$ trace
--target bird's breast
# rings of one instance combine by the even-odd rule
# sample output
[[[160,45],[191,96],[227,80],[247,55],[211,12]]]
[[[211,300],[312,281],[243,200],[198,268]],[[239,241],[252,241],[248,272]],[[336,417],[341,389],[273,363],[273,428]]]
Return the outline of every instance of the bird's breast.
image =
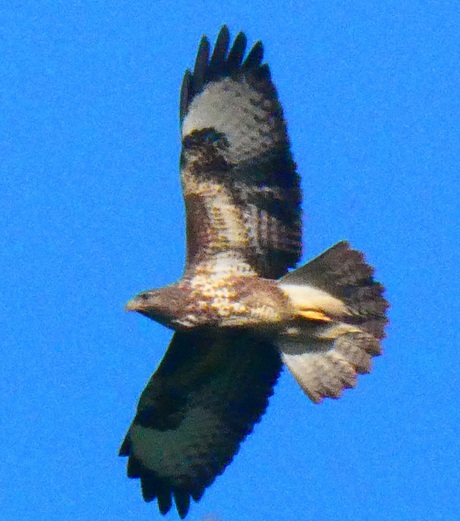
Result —
[[[256,330],[279,324],[291,316],[292,312],[288,299],[278,287],[274,281],[251,276],[238,276],[214,277],[196,276],[190,282],[189,298],[180,319],[180,325],[187,328],[208,327],[246,327]]]

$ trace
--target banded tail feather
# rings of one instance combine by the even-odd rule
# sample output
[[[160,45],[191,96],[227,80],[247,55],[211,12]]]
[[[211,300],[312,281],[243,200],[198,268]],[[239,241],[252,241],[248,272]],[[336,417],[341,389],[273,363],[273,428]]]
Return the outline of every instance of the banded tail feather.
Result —
[[[338,398],[344,389],[356,386],[356,374],[370,373],[372,357],[381,354],[380,340],[384,337],[384,328],[387,322],[386,312],[388,304],[383,295],[384,287],[373,279],[374,269],[366,263],[362,253],[352,249],[346,241],[342,241],[308,263],[281,278],[279,285],[290,297],[300,316],[294,328],[279,339],[278,344],[284,362],[302,388],[312,401],[319,402],[325,397]]]

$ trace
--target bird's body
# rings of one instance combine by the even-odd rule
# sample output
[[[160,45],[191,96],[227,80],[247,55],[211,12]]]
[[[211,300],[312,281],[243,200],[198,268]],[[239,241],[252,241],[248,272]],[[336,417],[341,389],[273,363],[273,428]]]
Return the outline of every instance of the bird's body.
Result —
[[[301,195],[299,178],[290,150],[282,109],[259,41],[245,58],[246,37],[240,32],[231,46],[226,26],[220,32],[211,56],[208,39],[202,38],[193,72],[187,71],[182,86],[180,108],[182,145],[181,178],[186,211],[187,255],[183,278],[167,287],[140,293],[127,304],[127,309],[141,313],[175,331],[167,353],[142,394],[135,417],[119,452],[128,458],[128,476],[140,479],[145,501],[157,499],[160,511],[166,514],[174,500],[180,517],[187,515],[191,498],[198,502],[205,490],[232,460],[240,444],[264,412],[284,362],[312,402],[339,397],[345,388],[354,387],[357,374],[370,372],[371,358],[379,353],[385,325],[387,303],[383,297],[383,286],[373,280],[373,269],[365,263],[363,255],[342,241],[302,267],[292,271],[301,257]]]
[[[198,274],[191,278],[184,278],[175,284],[161,289],[143,293],[128,303],[127,308],[138,311],[172,329],[185,332],[194,329],[219,328],[266,329],[271,333],[278,330],[288,321],[295,317],[295,310],[288,296],[275,281],[248,275],[225,275],[212,278]],[[155,302],[160,302],[157,308]]]

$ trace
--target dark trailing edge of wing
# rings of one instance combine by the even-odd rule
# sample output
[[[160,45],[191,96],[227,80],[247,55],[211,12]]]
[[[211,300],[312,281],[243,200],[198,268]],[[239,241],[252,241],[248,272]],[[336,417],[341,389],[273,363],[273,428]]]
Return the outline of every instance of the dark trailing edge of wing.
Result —
[[[268,64],[262,64],[264,51],[261,41],[256,42],[244,61],[243,60],[246,51],[247,39],[244,33],[240,31],[229,50],[230,36],[228,28],[225,24],[221,29],[218,36],[211,57],[210,53],[210,45],[207,37],[203,36],[200,43],[193,71],[186,70],[183,80],[180,98],[180,121],[182,122],[194,97],[203,91],[204,87],[210,82],[235,74],[242,70],[251,70],[269,79],[270,73]]]

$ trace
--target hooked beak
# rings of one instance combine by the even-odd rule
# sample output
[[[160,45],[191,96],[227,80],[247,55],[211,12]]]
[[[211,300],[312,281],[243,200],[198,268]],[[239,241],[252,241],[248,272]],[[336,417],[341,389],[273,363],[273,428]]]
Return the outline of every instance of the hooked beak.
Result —
[[[137,298],[136,297],[130,300],[129,300],[125,306],[125,310],[128,311],[138,311],[139,307],[139,302]]]

